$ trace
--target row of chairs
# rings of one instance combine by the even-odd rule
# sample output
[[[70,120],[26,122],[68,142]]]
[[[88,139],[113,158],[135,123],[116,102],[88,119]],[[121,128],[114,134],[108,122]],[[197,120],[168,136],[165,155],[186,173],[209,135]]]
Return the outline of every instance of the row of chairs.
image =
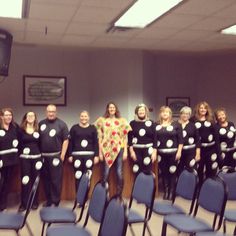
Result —
[[[164,216],[161,236],[166,236],[167,227],[168,225],[180,232],[186,233],[190,235],[205,236],[211,236],[215,235],[220,236],[226,235],[226,222],[236,222],[236,210],[225,210],[227,200],[236,200],[236,173],[235,169],[229,168],[225,168],[218,173],[218,176],[206,179],[198,192],[198,182],[197,173],[193,170],[192,172],[185,170],[180,174],[176,187],[176,190],[172,202],[163,201],[163,202],[154,202],[153,212]],[[204,220],[198,217],[199,207],[214,215],[212,225],[209,225],[205,219]],[[176,195],[186,200],[190,200],[190,205],[189,212],[186,212],[175,203]],[[217,232],[221,227],[223,222],[223,229],[224,233]],[[233,234],[236,235],[236,226]]]

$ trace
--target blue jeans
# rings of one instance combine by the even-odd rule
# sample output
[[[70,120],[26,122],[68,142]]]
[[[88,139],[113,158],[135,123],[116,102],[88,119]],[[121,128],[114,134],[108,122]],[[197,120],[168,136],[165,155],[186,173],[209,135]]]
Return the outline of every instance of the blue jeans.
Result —
[[[121,149],[117,157],[116,158],[115,163],[114,161],[113,165],[116,169],[117,187],[117,194],[122,194],[123,186],[123,149]],[[110,169],[106,162],[104,160],[104,167],[103,180],[104,182],[108,182],[109,172],[110,174]]]

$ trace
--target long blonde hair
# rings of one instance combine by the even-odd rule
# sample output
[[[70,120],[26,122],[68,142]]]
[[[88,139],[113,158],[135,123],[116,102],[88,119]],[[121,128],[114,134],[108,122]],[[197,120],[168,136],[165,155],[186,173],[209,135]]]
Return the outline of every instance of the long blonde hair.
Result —
[[[168,111],[170,116],[169,120],[170,124],[173,120],[172,115],[172,111],[170,107],[168,106],[161,106],[160,110],[159,111],[158,117],[158,121],[161,125],[163,122],[163,117],[162,119],[161,115],[164,111]]]
[[[194,112],[194,117],[196,120],[200,120],[199,110],[201,105],[203,105],[207,111],[206,116],[206,120],[210,122],[214,122],[213,114],[212,110],[210,106],[206,101],[201,101],[203,102],[199,102],[195,107]]]

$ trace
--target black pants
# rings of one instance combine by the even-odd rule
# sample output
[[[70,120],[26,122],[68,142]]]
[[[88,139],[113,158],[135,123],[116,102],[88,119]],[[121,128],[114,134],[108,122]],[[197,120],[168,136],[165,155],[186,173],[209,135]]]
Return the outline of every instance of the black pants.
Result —
[[[123,186],[123,149],[121,149],[117,157],[116,158],[115,163],[114,161],[113,165],[116,169],[116,174],[117,182],[117,194],[122,194]],[[111,167],[110,169],[108,165],[107,165],[105,161],[104,162],[104,166],[103,179],[104,183],[108,182],[108,179]]]
[[[226,152],[222,152],[222,155],[219,161],[219,167],[221,168],[225,166],[229,166],[233,168],[235,168],[236,166],[236,150],[231,150],[233,151]]]
[[[73,164],[75,176],[75,184],[76,190],[77,192],[78,185],[83,174],[87,172],[91,178],[92,173],[93,165],[93,163],[94,155],[75,155],[77,156],[73,156]]]
[[[0,172],[1,176],[0,181],[0,211],[6,209],[7,207],[7,197],[9,189],[10,185],[11,187],[12,174],[13,166],[7,166],[0,168]]]
[[[51,157],[43,157],[44,159],[44,163],[42,171],[42,175],[44,184],[44,188],[47,201],[48,204],[53,204],[58,205],[60,201],[62,188],[63,168],[62,162],[60,158],[60,156],[55,156]]]
[[[135,161],[134,162],[133,167],[133,171],[136,175],[137,174],[140,172],[150,172],[152,168],[152,162],[151,157],[152,151],[149,151],[153,148],[134,148],[134,151],[136,155],[137,160]]]
[[[201,150],[201,158],[199,162],[197,170],[199,178],[199,182],[200,186],[205,178],[212,177],[216,175],[218,168],[218,157],[216,152],[216,148],[215,146],[211,146],[209,147],[202,147]],[[205,168],[205,173],[204,171]]]
[[[30,192],[33,184],[36,178],[40,173],[40,171],[42,167],[42,160],[41,158],[33,159],[29,159],[21,158],[21,205],[26,208],[29,195]],[[34,204],[37,205],[38,205],[38,192],[37,190],[34,200]]]
[[[178,165],[178,176],[184,169],[185,168],[186,168],[190,170],[192,169],[196,169],[195,157],[196,155],[196,149],[194,148],[190,149],[183,149],[182,152],[180,161]]]

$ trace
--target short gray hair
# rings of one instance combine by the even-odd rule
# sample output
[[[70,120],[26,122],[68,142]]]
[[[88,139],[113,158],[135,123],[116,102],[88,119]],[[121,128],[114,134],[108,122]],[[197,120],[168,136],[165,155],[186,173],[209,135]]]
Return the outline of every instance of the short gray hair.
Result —
[[[181,108],[180,113],[180,114],[184,113],[188,113],[191,117],[192,111],[192,109],[190,107],[186,106],[185,106]]]

